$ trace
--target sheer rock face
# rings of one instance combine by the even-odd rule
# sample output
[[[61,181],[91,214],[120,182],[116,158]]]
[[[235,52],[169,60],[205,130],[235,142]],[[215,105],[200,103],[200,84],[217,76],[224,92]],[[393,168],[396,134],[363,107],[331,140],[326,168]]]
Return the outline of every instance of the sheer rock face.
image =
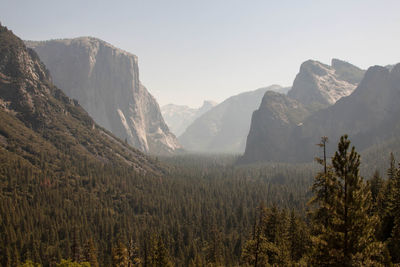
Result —
[[[218,103],[211,101],[204,101],[202,106],[199,108],[191,108],[185,105],[168,104],[161,107],[161,111],[164,119],[170,129],[176,136],[180,136],[194,120],[202,115],[214,107]]]
[[[292,136],[295,131],[301,126],[305,118],[309,115],[309,111],[299,102],[286,96],[286,95],[270,91],[266,91],[261,104],[258,110],[253,112],[250,130],[247,138],[246,149],[244,155],[241,159],[241,163],[248,163],[266,160],[270,161],[279,161],[294,160],[296,143]]]
[[[309,60],[303,63],[300,68],[300,71],[295,78],[292,89],[288,92],[288,96],[299,101],[303,104],[312,106],[317,109],[325,107],[334,104],[338,100],[343,97],[350,95],[354,90],[363,77],[364,71],[346,62],[336,59],[332,59],[332,66],[325,65],[317,61]]]
[[[335,150],[335,146],[342,135],[348,134],[353,144],[360,151],[379,146],[384,146],[388,142],[399,139],[400,133],[400,63],[390,69],[383,67],[375,66],[368,69],[362,80],[352,94],[346,97],[342,97],[331,106],[316,111],[308,106],[301,105],[298,101],[282,98],[285,96],[274,96],[267,92],[259,109],[253,113],[251,128],[247,142],[246,151],[240,162],[246,163],[264,161],[303,162],[311,162],[315,156],[320,156],[320,151],[316,145],[322,136],[327,136],[330,141],[327,145],[328,154]]]
[[[160,154],[167,154],[181,148],[175,137],[169,130],[162,117],[159,106],[154,98],[140,82],[137,57],[96,38],[86,37],[80,38],[36,42],[26,41],[27,45],[35,50],[48,68],[53,78],[53,82],[71,98],[77,99],[98,124],[109,130],[123,140],[145,152]]]
[[[257,109],[261,102],[264,93],[269,90],[281,90],[282,86],[275,85],[268,87],[259,89],[254,91],[242,93],[238,95],[230,97],[207,112],[195,120],[179,138],[179,140],[186,150],[207,153],[243,153],[245,149],[246,138],[250,128],[251,114]]]
[[[121,164],[121,166],[130,166],[138,171],[160,175],[162,170],[155,162],[138,150],[127,145],[109,132],[98,126],[83,108],[75,101],[67,96],[52,83],[49,72],[39,58],[36,52],[25,46],[24,42],[5,27],[0,26],[0,113],[1,119],[0,128],[0,147],[13,153],[28,161],[32,161],[33,166],[37,163],[34,159],[40,154],[46,155],[48,164],[56,167],[62,158],[81,158],[85,160],[106,163]],[[8,146],[11,142],[16,146],[12,149]]]
[[[400,64],[397,64],[391,71],[386,68],[378,66],[370,67],[362,80],[356,89],[350,96],[343,98],[338,101],[334,105],[313,114],[307,118],[302,127],[299,136],[299,142],[304,142],[304,140],[318,140],[322,136],[328,136],[331,140],[328,148],[333,151],[341,135],[348,134],[354,144],[360,151],[374,145],[380,144],[392,138],[400,135],[400,120],[398,114],[400,114],[400,73]],[[315,150],[308,147],[304,147],[305,154],[311,155]]]

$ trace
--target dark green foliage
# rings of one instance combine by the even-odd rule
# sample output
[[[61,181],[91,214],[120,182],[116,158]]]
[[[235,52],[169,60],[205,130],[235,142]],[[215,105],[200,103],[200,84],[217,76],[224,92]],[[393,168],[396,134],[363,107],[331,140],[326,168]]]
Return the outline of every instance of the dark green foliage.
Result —
[[[378,207],[378,213],[381,218],[382,231],[380,236],[381,240],[387,244],[393,263],[400,263],[400,167],[396,168],[396,163],[393,155],[391,155],[390,166],[387,173],[388,175],[388,179],[385,184],[382,188],[379,200],[380,200],[380,204]]]
[[[350,143],[346,135],[341,137],[338,148],[332,160],[332,172],[328,171],[316,176],[316,181],[314,185],[314,191],[316,191],[316,197],[312,203],[320,205],[313,213],[314,234],[313,235],[313,248],[309,262],[314,265],[335,266],[352,266],[375,265],[382,265],[385,260],[382,256],[383,244],[376,241],[375,234],[378,221],[376,215],[371,215],[372,209],[372,202],[370,190],[359,175],[360,157],[353,146],[350,151]]]
[[[232,165],[235,159],[209,159],[205,157],[168,158],[169,173],[163,177],[138,174],[133,168],[96,163],[84,158],[65,162],[66,168],[57,170],[47,163],[52,160],[43,155],[43,160],[38,159],[36,165],[8,150],[0,146],[0,249],[7,248],[8,254],[1,254],[3,267],[8,260],[15,261],[15,250],[21,263],[29,259],[45,266],[67,259],[91,262],[90,253],[94,253],[100,266],[109,266],[113,263],[112,250],[119,241],[128,249],[129,261],[143,264],[147,255],[155,255],[157,250],[159,262],[166,259],[178,266],[187,266],[192,263],[234,265],[239,262],[242,246],[253,226],[254,210],[258,202],[277,203],[281,207],[293,208],[299,211],[304,211],[312,168],[305,166],[276,165],[247,168],[243,167],[237,168]],[[158,233],[151,244],[153,233]],[[161,237],[162,243],[157,245]],[[193,167],[192,162],[199,167]]]
[[[95,245],[92,239],[90,238],[85,245],[84,252],[84,260],[85,262],[89,262],[91,267],[97,267],[99,266],[97,258],[97,251],[95,247]]]
[[[392,158],[387,180],[383,180],[376,174],[367,187],[359,173],[360,159],[354,148],[349,151],[350,142],[343,136],[330,166],[325,158],[318,160],[324,167],[324,171],[318,174],[312,188],[315,194],[310,203],[316,205],[311,215],[311,222],[305,219],[307,201],[311,196],[309,191],[315,171],[313,165],[268,164],[238,167],[233,165],[237,158],[212,156],[179,156],[154,160],[131,148],[94,123],[83,109],[50,83],[47,72],[34,53],[26,49],[21,40],[0,25],[0,266],[180,266],[269,266],[305,266],[306,262],[319,266],[355,266],[400,263],[400,171]],[[326,139],[321,144],[325,148]]]
[[[271,209],[265,208],[264,204],[259,206],[257,216],[254,223],[252,235],[243,247],[242,256],[242,260],[244,264],[252,266],[289,266],[295,264],[301,264],[301,259],[307,250],[309,242],[309,236],[305,226],[292,210],[289,218],[286,210],[280,210],[274,206]]]

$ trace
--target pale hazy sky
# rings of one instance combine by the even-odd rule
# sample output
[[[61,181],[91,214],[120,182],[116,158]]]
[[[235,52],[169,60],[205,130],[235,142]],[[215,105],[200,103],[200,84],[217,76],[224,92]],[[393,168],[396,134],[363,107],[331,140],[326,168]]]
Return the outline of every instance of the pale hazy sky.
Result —
[[[290,1],[246,0],[132,0],[128,1],[72,0],[65,1],[57,0],[0,0],[0,22],[23,39],[38,40],[84,36],[97,37],[138,56],[141,81],[157,99],[161,105],[171,103],[199,106],[204,99],[220,101],[235,94],[274,84],[290,86],[302,62],[310,58],[330,64],[331,58],[339,58],[364,68],[373,65],[386,65],[400,62],[400,0],[331,0],[294,0]]]

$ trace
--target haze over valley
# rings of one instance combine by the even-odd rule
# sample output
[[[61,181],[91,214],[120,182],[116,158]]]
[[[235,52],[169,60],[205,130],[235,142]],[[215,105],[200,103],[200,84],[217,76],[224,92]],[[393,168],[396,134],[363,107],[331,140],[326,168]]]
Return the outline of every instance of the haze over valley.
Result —
[[[0,266],[267,266],[400,266],[400,71],[400,38],[399,1],[337,1],[329,3],[314,0],[286,3],[227,1],[122,1],[115,4],[95,1],[41,2],[5,0],[0,11]]]

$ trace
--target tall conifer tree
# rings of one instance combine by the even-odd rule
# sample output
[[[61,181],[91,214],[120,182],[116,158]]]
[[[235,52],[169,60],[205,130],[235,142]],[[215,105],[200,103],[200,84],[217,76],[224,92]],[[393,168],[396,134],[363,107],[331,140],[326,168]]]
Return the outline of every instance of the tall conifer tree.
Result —
[[[333,190],[329,190],[327,195],[320,194],[324,189],[319,183],[319,176],[316,177],[316,195],[315,200],[320,206],[314,213],[315,216],[319,213],[326,214],[327,223],[323,224],[324,222],[314,216],[314,222],[317,226],[317,235],[313,237],[314,245],[314,249],[310,260],[312,264],[330,266],[379,266],[383,260],[382,255],[383,245],[375,240],[375,230],[377,223],[377,216],[370,216],[371,210],[371,193],[359,173],[360,157],[353,146],[350,150],[350,142],[346,134],[339,139],[338,150],[335,154],[332,160],[333,170],[332,174]]]
[[[317,158],[315,159],[324,169],[316,175],[312,189],[314,193],[313,198],[309,201],[309,205],[317,205],[316,209],[311,213],[312,229],[312,239],[311,237],[312,245],[311,254],[309,260],[312,265],[321,266],[327,266],[331,265],[336,261],[332,254],[334,243],[332,239],[332,227],[333,215],[335,212],[335,199],[339,189],[339,185],[333,170],[332,166],[327,164],[326,148],[326,144],[328,141],[328,137],[322,137],[321,141],[318,145],[323,149],[323,158]]]
[[[392,166],[391,167],[392,176],[391,179],[390,184],[392,187],[392,194],[390,198],[389,208],[391,217],[393,218],[393,226],[390,237],[388,240],[388,245],[392,259],[393,263],[400,263],[400,168],[396,169]],[[393,158],[391,162],[394,162]]]

